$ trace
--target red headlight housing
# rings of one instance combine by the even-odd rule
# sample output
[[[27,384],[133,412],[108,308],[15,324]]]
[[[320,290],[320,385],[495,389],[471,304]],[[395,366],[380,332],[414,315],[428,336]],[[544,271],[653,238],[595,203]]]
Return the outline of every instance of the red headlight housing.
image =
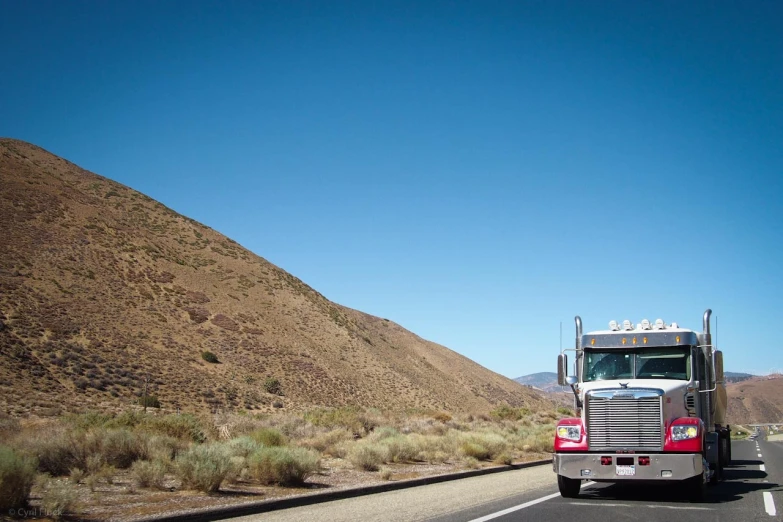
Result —
[[[587,437],[581,418],[566,418],[559,421],[556,428],[554,448],[555,452],[564,452],[587,451]]]
[[[705,433],[703,421],[699,418],[687,417],[675,419],[667,426],[664,447],[664,451],[691,453],[701,453],[703,449],[704,433]]]

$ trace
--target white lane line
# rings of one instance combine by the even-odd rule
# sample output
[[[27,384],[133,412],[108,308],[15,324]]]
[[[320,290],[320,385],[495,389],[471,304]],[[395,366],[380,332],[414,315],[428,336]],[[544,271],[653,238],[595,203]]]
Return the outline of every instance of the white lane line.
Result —
[[[557,497],[561,496],[559,492],[557,493],[551,494],[513,507],[472,520],[469,522],[483,522],[497,518],[522,509],[538,504]],[[595,482],[590,481],[583,484],[581,487],[583,487],[595,484]]]
[[[602,503],[576,502],[569,502],[569,505],[598,507],[613,507],[634,508],[633,504]],[[652,505],[645,505],[645,507],[653,509],[660,508],[664,509],[685,510],[704,510],[709,511],[713,510],[712,508],[700,507],[680,506]]]
[[[765,466],[766,465],[763,464],[759,465],[760,472],[761,471],[767,471],[765,470]]]
[[[764,502],[766,513],[771,516],[776,516],[776,510],[773,498],[771,492],[763,492]]]
[[[760,458],[762,457],[762,454],[760,453],[756,455]]]

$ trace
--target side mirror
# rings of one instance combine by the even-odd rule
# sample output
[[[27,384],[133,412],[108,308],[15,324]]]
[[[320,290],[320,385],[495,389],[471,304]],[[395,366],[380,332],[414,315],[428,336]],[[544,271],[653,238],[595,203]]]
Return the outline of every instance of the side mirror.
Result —
[[[575,376],[569,376],[567,377],[566,378],[566,384],[570,386],[571,386],[575,385],[578,381],[577,377]]]
[[[723,362],[722,351],[716,350],[714,354],[715,358],[715,377],[716,383],[722,384],[724,381],[724,377]]]
[[[558,357],[558,383],[561,387],[567,385],[568,368],[567,355],[565,354],[560,354]]]

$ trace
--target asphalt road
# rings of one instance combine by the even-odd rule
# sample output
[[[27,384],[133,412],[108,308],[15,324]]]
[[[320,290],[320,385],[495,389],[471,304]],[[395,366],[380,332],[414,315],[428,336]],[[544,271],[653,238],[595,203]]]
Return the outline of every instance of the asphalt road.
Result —
[[[732,443],[734,461],[725,474],[726,481],[709,488],[708,498],[702,503],[691,503],[676,485],[662,486],[631,486],[612,484],[584,483],[579,499],[563,499],[558,493],[554,474],[550,465],[389,492],[266,513],[234,519],[242,522],[259,521],[291,522],[305,520],[352,521],[368,520],[453,522],[526,521],[561,522],[565,520],[584,522],[644,521],[677,522],[733,521],[783,521],[783,442],[753,441],[736,441]]]

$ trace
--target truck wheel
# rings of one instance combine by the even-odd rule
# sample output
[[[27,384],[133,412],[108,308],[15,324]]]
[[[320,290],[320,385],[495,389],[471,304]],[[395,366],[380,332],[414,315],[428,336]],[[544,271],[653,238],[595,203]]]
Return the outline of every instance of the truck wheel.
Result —
[[[557,477],[558,482],[558,486],[561,496],[565,498],[578,498],[581,486],[581,479],[572,479],[559,475]]]
[[[701,474],[686,480],[686,485],[689,497],[692,502],[701,502],[705,499],[707,491],[705,477],[705,470]]]

